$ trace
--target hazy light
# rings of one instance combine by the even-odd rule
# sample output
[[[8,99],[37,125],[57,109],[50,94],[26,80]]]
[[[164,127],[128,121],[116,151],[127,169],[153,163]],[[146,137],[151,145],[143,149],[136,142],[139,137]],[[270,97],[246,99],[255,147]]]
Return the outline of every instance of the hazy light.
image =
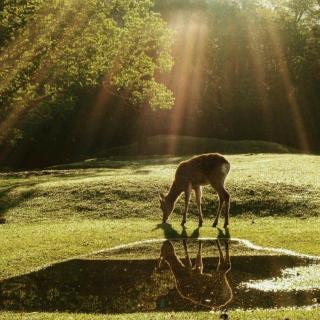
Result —
[[[269,35],[274,52],[275,53],[280,70],[279,71],[282,78],[283,83],[285,90],[286,95],[291,109],[291,113],[293,122],[297,136],[299,145],[302,150],[306,151],[310,151],[310,147],[308,139],[299,104],[295,94],[294,87],[292,83],[284,51],[283,44],[280,37],[280,31],[273,25],[269,25]]]
[[[204,12],[200,10],[187,11],[183,10],[177,10],[169,18],[169,26],[176,31],[176,40],[174,52],[174,56],[176,61],[176,65],[171,73],[170,80],[167,81],[175,94],[175,104],[172,113],[171,122],[169,128],[171,134],[179,134],[182,127],[188,125],[183,122],[187,119],[189,114],[195,113],[199,105],[205,78],[204,74],[207,61],[206,56],[206,47],[208,39],[208,27],[207,18]],[[172,143],[168,147],[167,153],[172,154],[176,151],[175,139],[172,139]]]
[[[60,32],[60,40],[55,48],[49,48],[50,54],[50,60],[46,54],[39,65],[34,71],[23,90],[29,87],[33,90],[33,87],[39,87],[45,84],[51,84],[50,74],[54,73],[54,69],[59,61],[59,57],[63,55],[66,48],[71,45],[74,40],[75,35],[81,30],[88,20],[88,14],[83,12],[76,16],[72,16],[63,10],[55,12],[55,26],[46,26],[46,19],[40,21],[35,31],[42,31],[39,33],[35,33],[35,41],[31,43],[25,39],[23,34],[14,41],[13,41],[2,55],[0,61],[0,65],[9,68],[10,72],[5,79],[1,79],[0,86],[0,91],[4,91],[8,89],[16,79],[24,70],[37,56],[43,45],[42,41],[48,41],[52,33]],[[4,120],[0,124],[0,132],[8,132],[10,128],[14,127],[26,114],[36,108],[45,96],[42,98],[29,99],[28,92],[24,95],[22,95],[20,100],[16,102],[12,110]],[[32,20],[26,28],[32,34],[34,28],[37,22]],[[14,52],[14,56],[5,56],[9,51]],[[60,29],[62,24],[66,25],[64,29]]]

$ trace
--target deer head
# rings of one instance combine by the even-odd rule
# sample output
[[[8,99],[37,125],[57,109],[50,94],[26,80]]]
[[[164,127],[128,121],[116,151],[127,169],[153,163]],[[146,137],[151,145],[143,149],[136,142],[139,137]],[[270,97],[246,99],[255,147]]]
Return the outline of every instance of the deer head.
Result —
[[[163,217],[162,222],[165,224],[173,210],[173,203],[172,203],[165,197],[163,193],[160,193],[159,195],[160,205],[161,211],[162,209]]]

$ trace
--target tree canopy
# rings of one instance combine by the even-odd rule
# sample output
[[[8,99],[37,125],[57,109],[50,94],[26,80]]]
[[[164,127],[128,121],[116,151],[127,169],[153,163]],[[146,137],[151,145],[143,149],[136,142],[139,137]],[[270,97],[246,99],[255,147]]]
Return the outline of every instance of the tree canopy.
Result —
[[[170,71],[173,63],[170,51],[173,39],[172,34],[159,14],[152,11],[152,2],[148,0],[137,1],[133,0],[88,0],[84,1],[74,0],[54,0],[49,2],[41,0],[10,1],[4,0],[1,6],[1,25],[0,86],[0,100],[1,118],[0,143],[15,143],[38,122],[52,116],[52,112],[69,112],[75,105],[80,90],[101,86],[108,90],[116,92],[120,90],[126,90],[129,101],[135,104],[149,103],[152,108],[170,108],[174,101],[172,92],[154,78],[157,73]]]

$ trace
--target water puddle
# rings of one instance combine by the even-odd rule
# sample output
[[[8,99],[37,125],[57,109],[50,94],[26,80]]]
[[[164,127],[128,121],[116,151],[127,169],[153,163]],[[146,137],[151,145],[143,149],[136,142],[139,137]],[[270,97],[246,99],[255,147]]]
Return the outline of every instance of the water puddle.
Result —
[[[57,311],[107,313],[124,313],[158,311],[182,311],[242,309],[287,307],[316,305],[320,298],[320,260],[307,257],[267,250],[255,250],[254,246],[247,246],[245,242],[234,240],[215,240],[180,239],[176,240],[156,241],[140,243],[99,252],[87,257],[61,262],[32,273],[0,281],[0,309],[20,311]]]

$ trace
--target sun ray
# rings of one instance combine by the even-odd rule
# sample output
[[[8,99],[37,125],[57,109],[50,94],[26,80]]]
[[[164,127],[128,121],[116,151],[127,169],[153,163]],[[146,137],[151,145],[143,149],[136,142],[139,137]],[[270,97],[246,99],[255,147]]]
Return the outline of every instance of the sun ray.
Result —
[[[87,115],[87,119],[78,119],[80,120],[78,124],[76,124],[76,128],[79,128],[79,124],[81,126],[83,131],[81,144],[82,142],[84,149],[90,150],[90,149],[96,142],[100,133],[103,123],[105,116],[109,111],[108,107],[113,101],[115,97],[110,87],[109,83],[103,82],[100,89],[97,94],[91,106],[88,106],[89,110]],[[117,105],[117,111],[115,112],[120,112],[121,104],[124,103],[125,98],[120,98],[119,97],[120,101]]]
[[[44,39],[49,40],[51,35],[59,32],[59,28],[62,33],[61,37],[63,40],[63,30],[62,25],[67,23],[72,25],[72,20],[75,20],[75,16],[68,16],[64,10],[56,10],[54,14],[55,20],[54,29],[46,27],[46,21],[44,17],[50,14],[50,7],[45,6],[37,12],[42,19],[35,19],[29,20],[24,29],[28,31],[29,37],[26,37],[24,33],[20,33],[15,40],[11,41],[4,50],[3,49],[0,55],[0,68],[10,68],[10,73],[8,73],[6,77],[1,79],[0,84],[0,90],[5,90],[7,86],[11,84],[11,83],[19,73],[25,69],[27,64],[32,62],[35,57],[43,48],[43,43]],[[28,41],[33,37],[34,37],[42,41]],[[41,29],[41,33],[37,34],[35,33]]]
[[[77,32],[78,34],[80,29],[85,25],[88,20],[88,15],[84,14],[74,18],[73,21],[68,21],[68,25],[63,31],[60,38],[60,42],[51,54],[57,60],[59,60],[59,55],[62,55],[64,50],[65,46],[71,45]],[[17,105],[0,124],[0,132],[5,132],[12,127],[21,120],[25,114],[31,111],[38,106],[38,103],[41,102],[41,98],[32,100],[28,104],[27,97],[22,97],[22,101],[27,101],[24,108]],[[33,73],[31,77],[31,85],[36,84],[40,84],[43,82],[50,84],[51,79],[47,78],[51,71],[55,66],[55,62],[45,59]],[[19,71],[19,59],[18,63],[17,74]],[[38,44],[34,50],[35,52],[37,49]],[[14,77],[8,80],[13,81]],[[42,37],[42,34],[37,37]],[[33,59],[30,56],[29,59]],[[20,65],[23,65],[22,61]],[[23,51],[23,47],[21,50]],[[4,80],[7,81],[8,79]]]
[[[58,31],[61,23],[67,23],[66,27],[61,30],[60,42],[56,47],[52,53],[51,51],[52,57],[55,53],[58,62],[58,56],[63,54],[65,46],[71,45],[74,40],[75,34],[79,32],[88,20],[88,14],[85,13],[64,21],[67,17],[67,13],[61,14],[57,13],[57,24],[55,29],[49,31],[44,28],[43,33],[38,35],[38,38],[47,37],[51,34]],[[29,102],[27,94],[21,97],[21,102],[24,107],[17,102],[15,105],[5,118],[0,122],[0,131],[2,134],[2,139],[6,139],[9,133],[11,128],[15,127],[27,114],[36,108],[43,99],[42,97],[30,100]],[[50,83],[51,79],[48,79],[48,74],[50,74],[50,70],[53,70],[55,66],[55,62],[45,59],[33,72],[31,76],[29,85],[39,85],[42,83]],[[26,57],[26,61],[20,60],[24,58],[24,52],[27,52],[30,48],[28,42],[26,47],[16,47],[21,59],[17,58],[17,65],[12,73],[12,77],[0,82],[3,86],[7,86],[23,69],[24,63],[27,63],[32,60],[33,56],[31,55]],[[4,159],[8,154],[10,147],[1,152],[0,159]],[[38,42],[34,42],[36,43],[32,53],[36,53],[39,48]],[[32,22],[28,28],[32,28],[34,22]]]
[[[205,64],[204,54],[205,50],[205,42],[207,35],[207,27],[206,22],[201,11],[194,10],[191,12],[181,10],[175,12],[170,18],[171,23],[170,27],[176,30],[176,44],[174,54],[177,63],[173,70],[169,85],[175,94],[175,104],[171,113],[169,128],[170,133],[176,135],[180,133],[183,128],[188,125],[183,122],[187,120],[189,114],[195,111],[196,104],[199,103],[201,91],[200,91],[203,72],[203,67]],[[176,149],[175,140],[172,140],[170,145],[168,145],[167,153],[174,154]]]
[[[256,87],[259,95],[260,101],[260,106],[263,114],[264,128],[264,135],[270,139],[272,139],[273,134],[272,123],[272,113],[269,107],[268,98],[268,91],[267,76],[265,68],[265,63],[262,50],[263,46],[263,40],[257,38],[258,34],[254,32],[255,26],[251,23],[249,23],[246,28],[247,34],[247,40],[250,45],[249,54],[251,60],[253,64],[254,75],[256,80]]]
[[[188,119],[196,117],[202,101],[202,97],[204,93],[204,89],[206,73],[206,68],[208,64],[207,48],[208,38],[208,23],[206,15],[199,12],[196,18],[196,23],[197,25],[194,55],[192,59],[193,61],[192,66],[191,79],[189,89],[189,102],[187,107],[185,111],[185,117],[187,121],[185,128],[187,132],[193,132],[195,135],[196,128],[192,128],[191,126],[194,122],[196,126],[198,124],[193,121],[189,124]]]
[[[310,146],[307,133],[304,122],[302,116],[299,104],[295,93],[294,86],[291,79],[284,51],[283,45],[281,41],[280,32],[281,32],[277,26],[270,24],[268,30],[269,37],[279,66],[279,71],[281,76],[285,91],[291,111],[292,118],[298,141],[300,149],[306,152],[310,152]]]

